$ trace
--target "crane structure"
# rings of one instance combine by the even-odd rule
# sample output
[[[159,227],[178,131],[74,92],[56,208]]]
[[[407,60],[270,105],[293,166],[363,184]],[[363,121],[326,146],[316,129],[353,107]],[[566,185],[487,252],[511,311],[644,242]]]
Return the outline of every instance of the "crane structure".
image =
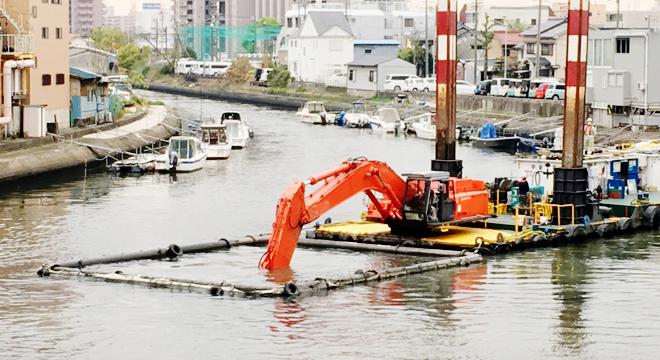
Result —
[[[448,177],[449,173],[433,172],[425,174],[407,174],[405,180],[385,163],[362,158],[344,162],[339,167],[311,178],[304,182],[295,181],[288,187],[278,203],[275,220],[266,251],[260,263],[261,268],[272,270],[288,267],[298,242],[303,226],[315,221],[325,213],[357,194],[364,193],[370,200],[368,219],[385,223],[396,233],[409,233],[424,234],[441,225],[480,220],[488,216],[488,194],[483,181]],[[306,194],[307,186],[319,185],[316,189]]]

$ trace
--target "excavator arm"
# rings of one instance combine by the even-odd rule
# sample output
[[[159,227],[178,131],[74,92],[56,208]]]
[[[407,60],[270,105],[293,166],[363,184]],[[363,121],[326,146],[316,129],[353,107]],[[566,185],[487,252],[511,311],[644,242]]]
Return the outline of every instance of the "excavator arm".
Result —
[[[316,220],[325,213],[357,194],[363,192],[369,197],[383,220],[400,220],[402,216],[401,212],[405,186],[405,181],[385,163],[363,159],[346,161],[336,169],[323,173],[304,182],[296,181],[289,186],[277,204],[276,217],[266,251],[260,263],[260,267],[269,270],[279,269],[288,267],[296,247],[303,226]],[[318,185],[321,185],[306,196],[306,186]],[[377,198],[373,192],[379,192],[384,198]]]

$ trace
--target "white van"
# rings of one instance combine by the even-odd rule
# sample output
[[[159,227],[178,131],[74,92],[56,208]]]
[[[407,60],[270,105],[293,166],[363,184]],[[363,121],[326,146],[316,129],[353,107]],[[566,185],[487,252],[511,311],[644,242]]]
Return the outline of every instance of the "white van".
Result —
[[[384,87],[384,91],[393,91],[397,92],[401,91],[405,88],[406,80],[411,78],[415,78],[419,79],[419,77],[415,75],[407,74],[390,74],[386,76]]]
[[[182,59],[178,61],[177,62],[175,69],[175,74],[186,75],[190,74],[193,68],[198,67],[201,63],[201,62],[193,60],[186,59]]]
[[[506,96],[507,93],[509,88],[509,79],[501,78],[496,78],[491,80],[491,86],[490,95],[495,96]]]
[[[231,64],[230,62],[206,62],[204,65],[203,76],[213,77],[222,76],[226,74]]]

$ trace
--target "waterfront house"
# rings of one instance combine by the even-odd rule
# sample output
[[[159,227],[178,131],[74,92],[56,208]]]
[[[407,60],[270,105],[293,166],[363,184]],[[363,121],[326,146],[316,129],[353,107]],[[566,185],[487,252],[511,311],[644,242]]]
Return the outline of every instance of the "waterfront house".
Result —
[[[539,74],[540,77],[546,77],[564,79],[565,75],[567,30],[567,18],[552,18],[547,21],[541,23],[541,49],[540,64],[537,64],[537,38],[538,30],[537,26],[533,26],[521,33],[520,32],[521,40],[517,47],[519,51],[518,68],[517,74],[519,78],[535,78],[537,67],[540,67]]]
[[[78,68],[72,67],[70,71],[71,121],[71,126],[76,126],[103,123],[112,119],[110,115],[111,101],[108,88],[108,83],[104,81],[101,75]]]
[[[335,11],[310,12],[307,16],[298,35],[289,40],[288,53],[288,68],[293,78],[298,81],[319,83],[323,83],[332,74],[345,71],[346,64],[353,60],[353,34],[343,12]]]
[[[374,96],[379,92],[384,91],[385,81],[388,74],[408,74],[413,75],[417,72],[415,65],[401,59],[396,56],[363,54],[357,54],[355,60],[347,65],[348,72],[347,89],[349,94],[364,96]]]
[[[76,44],[69,47],[69,55],[70,67],[79,68],[105,76],[118,74],[118,64],[117,55],[109,52],[80,44]]]
[[[660,63],[660,53],[657,48],[660,43],[660,36],[656,29],[636,28],[604,28],[599,31],[590,33],[588,52],[587,95],[587,102],[590,106],[594,122],[598,125],[608,127],[617,127],[621,125],[656,126],[660,125],[660,116],[655,114],[660,111],[660,87],[654,76],[654,64]]]

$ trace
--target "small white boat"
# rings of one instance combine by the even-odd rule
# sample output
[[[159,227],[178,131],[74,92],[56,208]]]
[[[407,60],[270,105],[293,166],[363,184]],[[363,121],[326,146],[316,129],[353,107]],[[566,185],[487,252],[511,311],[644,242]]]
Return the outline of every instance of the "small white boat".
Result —
[[[436,128],[435,124],[434,124],[429,121],[424,121],[420,122],[416,122],[411,125],[414,131],[416,136],[421,139],[430,140],[436,140]]]
[[[248,125],[241,117],[239,113],[235,112],[225,112],[221,114],[220,123],[225,125],[228,142],[231,145],[232,149],[242,149],[248,146],[250,138],[253,137],[252,132]]]
[[[321,102],[306,102],[299,110],[296,114],[296,119],[304,123],[315,124],[320,124],[325,125],[334,123],[334,117],[327,113],[324,104]]]
[[[207,155],[207,159],[227,159],[230,155],[232,147],[227,138],[226,131],[226,127],[224,124],[210,123],[201,124],[202,136],[202,141],[206,149]]]
[[[345,122],[345,126],[353,128],[363,128],[369,126],[369,116],[367,113],[365,103],[362,101],[355,101],[352,105],[352,109],[346,112],[344,116]]]
[[[200,140],[194,137],[184,136],[176,136],[171,138],[165,154],[159,156],[156,160],[155,166],[157,171],[166,172],[166,171],[175,172],[190,172],[199,170],[203,168],[206,162],[207,154]]]
[[[378,110],[369,120],[370,125],[372,129],[379,131],[384,131],[387,133],[397,133],[402,131],[404,126],[399,114],[398,110],[396,108],[386,107]]]

